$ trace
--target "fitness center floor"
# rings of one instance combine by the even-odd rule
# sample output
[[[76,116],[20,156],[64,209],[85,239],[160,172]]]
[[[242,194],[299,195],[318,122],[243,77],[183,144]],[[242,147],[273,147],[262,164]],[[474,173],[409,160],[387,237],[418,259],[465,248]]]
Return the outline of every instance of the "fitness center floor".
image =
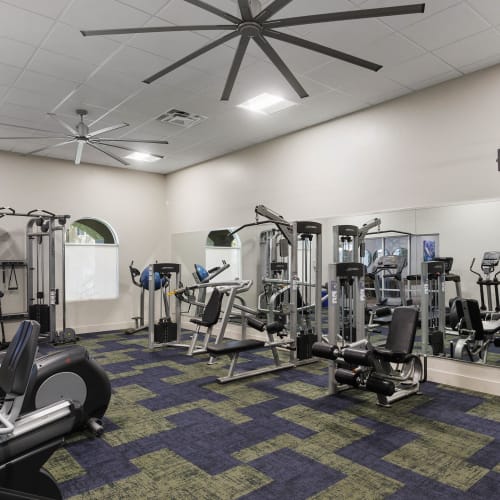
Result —
[[[423,395],[402,400],[389,409],[377,407],[375,394],[352,390],[333,397],[326,395],[327,363],[323,361],[294,369],[220,385],[214,379],[226,372],[228,357],[221,357],[215,365],[208,366],[206,357],[189,358],[184,350],[173,348],[151,352],[146,349],[146,335],[85,334],[80,341],[109,373],[114,392],[105,420],[105,435],[97,440],[82,434],[73,436],[46,464],[59,483],[66,499],[271,499],[286,498],[295,500],[312,498],[339,499],[415,499],[430,498],[477,499],[494,498],[500,490],[500,398],[429,383],[423,384]],[[268,360],[269,352],[242,353],[241,368],[252,367]]]

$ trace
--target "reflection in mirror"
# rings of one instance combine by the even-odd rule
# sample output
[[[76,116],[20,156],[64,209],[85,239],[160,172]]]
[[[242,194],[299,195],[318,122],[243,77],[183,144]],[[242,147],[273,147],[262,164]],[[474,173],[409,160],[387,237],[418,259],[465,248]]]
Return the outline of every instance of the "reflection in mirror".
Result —
[[[446,312],[451,321],[450,326],[456,322],[456,307],[450,307],[449,300],[460,296],[477,300],[482,307],[479,278],[470,271],[471,263],[475,257],[473,270],[480,273],[482,279],[485,308],[489,310],[487,282],[492,281],[489,289],[492,299],[491,310],[496,308],[495,274],[500,268],[496,267],[489,277],[481,271],[481,263],[485,253],[500,251],[500,231],[496,231],[500,209],[500,200],[447,206],[401,210],[377,214],[382,220],[382,230],[395,230],[416,235],[407,255],[409,267],[405,274],[422,275],[422,262],[431,256],[449,259],[451,266],[447,266],[444,283]],[[176,234],[172,237],[174,254],[184,269],[192,269],[194,262],[203,262],[207,231],[195,233]],[[259,282],[261,273],[258,269],[260,250],[259,241],[262,228],[249,228],[239,234],[241,239],[241,276]],[[326,229],[339,224],[353,224],[361,227],[372,214],[319,219],[323,226],[323,260],[322,273],[324,282],[328,274],[328,264],[332,262],[332,232]],[[444,347],[449,357],[451,342],[456,347],[457,343],[463,359],[470,359],[463,341],[469,337],[465,326],[461,331],[447,329],[444,340]],[[378,246],[374,243],[369,252],[365,252],[364,262],[371,271],[377,259],[386,252],[381,242]],[[419,304],[421,283],[414,281],[406,283],[406,298]],[[500,347],[494,346],[494,340],[488,344],[487,364],[500,366]],[[245,294],[247,302],[256,308],[257,302],[257,286]],[[405,245],[393,243],[392,250],[396,255],[404,253]],[[367,299],[373,300],[376,296],[372,290]],[[436,239],[434,246],[427,242],[432,240],[431,236]],[[469,350],[475,345],[475,340],[471,339]],[[471,350],[473,359],[478,359]],[[376,234],[369,237],[377,239]]]

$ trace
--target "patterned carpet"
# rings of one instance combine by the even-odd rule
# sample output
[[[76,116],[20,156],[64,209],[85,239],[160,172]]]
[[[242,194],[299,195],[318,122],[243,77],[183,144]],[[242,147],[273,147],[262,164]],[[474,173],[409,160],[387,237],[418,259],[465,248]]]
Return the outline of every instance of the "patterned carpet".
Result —
[[[500,398],[426,383],[422,394],[399,402],[389,409],[376,407],[374,394],[351,390],[336,396],[326,396],[326,362],[319,362],[294,369],[222,385],[215,381],[216,376],[225,374],[227,361],[223,356],[216,365],[207,365],[205,357],[189,358],[181,348],[148,352],[144,335],[108,334],[83,335],[81,342],[109,372],[114,392],[105,423],[106,431],[101,439],[91,439],[82,434],[74,436],[48,462],[48,468],[58,481],[66,499],[277,499],[417,499],[428,498],[479,499],[494,498],[500,490]],[[242,356],[245,367],[269,361],[269,353],[261,351]]]

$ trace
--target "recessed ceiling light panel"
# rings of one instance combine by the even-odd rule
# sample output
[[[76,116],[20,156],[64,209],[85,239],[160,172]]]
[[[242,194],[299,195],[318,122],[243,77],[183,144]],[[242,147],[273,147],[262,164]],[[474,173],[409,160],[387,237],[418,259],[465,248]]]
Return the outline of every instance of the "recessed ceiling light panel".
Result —
[[[159,160],[162,158],[159,156],[153,155],[149,153],[141,152],[134,152],[126,156],[127,159],[144,162],[154,162]]]
[[[236,106],[252,111],[264,114],[272,114],[292,106],[296,104],[296,103],[275,95],[267,93],[263,93],[242,103]]]

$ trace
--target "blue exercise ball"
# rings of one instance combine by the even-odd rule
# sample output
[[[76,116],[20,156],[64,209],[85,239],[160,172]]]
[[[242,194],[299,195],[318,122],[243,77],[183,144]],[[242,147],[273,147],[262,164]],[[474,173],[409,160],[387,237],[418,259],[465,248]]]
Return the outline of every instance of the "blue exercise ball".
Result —
[[[142,272],[140,276],[140,281],[141,285],[145,290],[149,289],[149,267],[146,267]],[[155,290],[159,289],[166,284],[167,278],[164,276],[162,279],[159,272],[155,272],[154,280],[155,284]]]

